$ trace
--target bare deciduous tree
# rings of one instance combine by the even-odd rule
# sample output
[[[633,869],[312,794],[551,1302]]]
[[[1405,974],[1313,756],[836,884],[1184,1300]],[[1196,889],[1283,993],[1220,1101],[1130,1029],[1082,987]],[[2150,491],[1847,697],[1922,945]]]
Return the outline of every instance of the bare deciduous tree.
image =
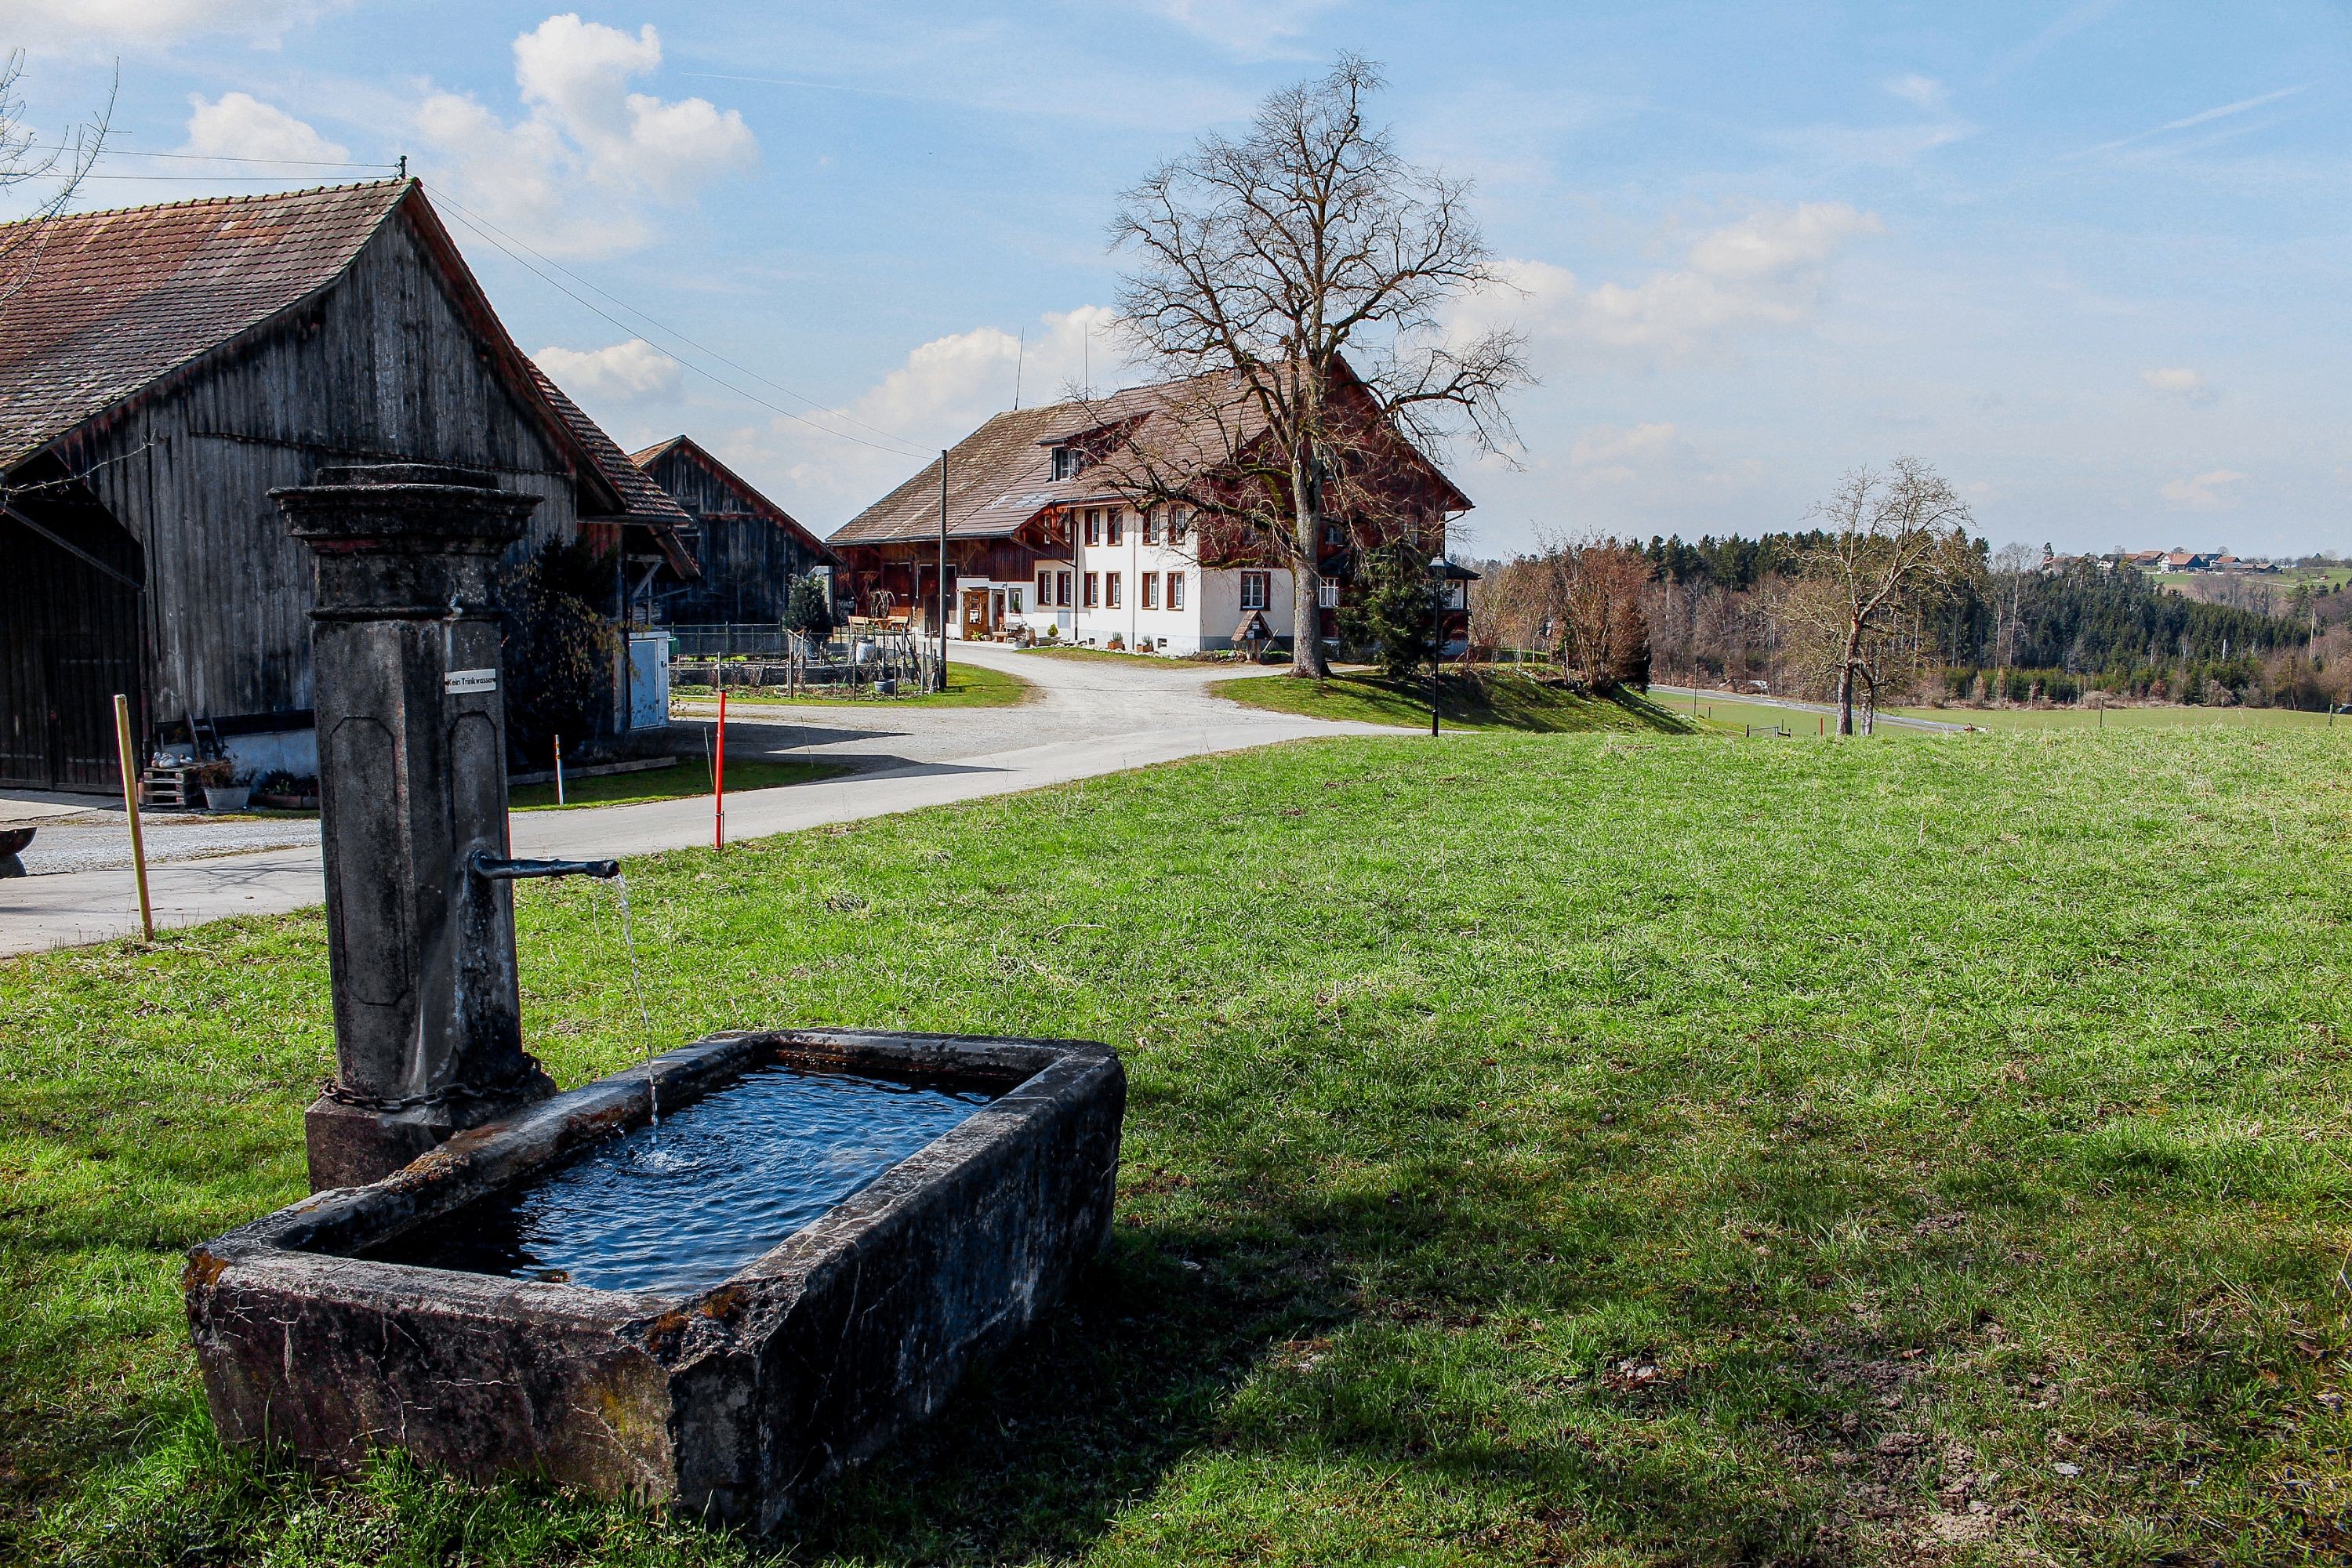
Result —
[[[1464,435],[1481,451],[1500,451],[1513,439],[1501,395],[1528,378],[1517,334],[1502,330],[1455,342],[1444,332],[1439,314],[1452,300],[1500,283],[1460,182],[1403,162],[1387,132],[1365,123],[1365,100],[1383,85],[1376,66],[1350,54],[1326,79],[1279,90],[1266,100],[1244,136],[1209,135],[1126,193],[1110,237],[1139,258],[1119,291],[1123,331],[1146,363],[1185,387],[1196,404],[1162,426],[1184,432],[1182,451],[1136,451],[1126,483],[1142,504],[1178,503],[1234,526],[1293,575],[1294,675],[1328,674],[1317,629],[1325,517],[1362,517],[1395,492],[1380,482],[1401,462],[1400,441],[1431,453]],[[1392,535],[1409,519],[1380,519],[1377,531]]]
[[[1906,456],[1884,471],[1856,468],[1812,514],[1825,535],[1781,607],[1785,624],[1823,675],[1833,678],[1841,735],[1853,735],[1856,682],[1867,687],[1865,699],[1874,715],[1881,658],[1893,636],[1914,620],[1923,601],[1971,571],[1974,564],[1966,532],[1971,519],[1967,504],[1930,466]]]
[[[0,300],[20,289],[37,267],[53,219],[65,209],[100,156],[108,132],[113,102],[111,91],[106,107],[56,142],[45,144],[26,121],[20,88],[26,59],[24,49],[12,49],[0,63],[0,201],[15,207],[29,195],[31,208],[0,228]]]

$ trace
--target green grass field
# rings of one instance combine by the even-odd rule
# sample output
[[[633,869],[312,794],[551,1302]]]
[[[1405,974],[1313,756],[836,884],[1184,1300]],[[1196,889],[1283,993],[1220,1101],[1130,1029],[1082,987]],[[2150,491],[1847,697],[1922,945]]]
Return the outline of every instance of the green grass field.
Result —
[[[1180,658],[1170,654],[1129,654],[1126,648],[1063,648],[1048,642],[1038,642],[1020,649],[1025,654],[1034,654],[1041,658],[1076,658],[1102,663],[1120,663],[1124,666],[1156,666],[1163,670],[1189,670],[1196,666],[1219,661]]]
[[[683,758],[672,768],[567,779],[564,805],[557,807],[553,782],[515,787],[509,791],[509,807],[515,810],[551,810],[707,795],[711,792],[711,766],[704,758]],[[838,764],[810,761],[769,762],[730,759],[723,773],[727,794],[792,785],[838,775],[849,770]]]
[[[467,1488],[394,1463],[332,1483],[216,1449],[191,1368],[177,1291],[181,1249],[303,1192],[300,1111],[331,1059],[320,918],[257,920],[0,963],[0,1559],[80,1564],[1463,1564],[2234,1563],[2343,1560],[2351,1520],[2352,950],[2342,870],[2352,839],[2352,735],[2180,731],[1797,746],[1644,733],[1342,740],[1244,753],[797,837],[631,863],[653,1016],[664,1044],[720,1027],[801,1023],[1085,1036],[1116,1043],[1132,1074],[1115,1244],[1080,1294],[897,1445],[756,1546],[518,1483]],[[518,888],[527,1037],[566,1085],[619,1068],[643,1051],[604,889]]]
[[[2272,708],[2220,708],[2173,706],[2120,706],[2100,710],[2085,707],[2042,709],[2018,708],[1899,708],[1887,711],[1978,726],[1991,731],[2145,730],[2164,732],[2203,730],[2274,731],[2327,728],[2326,713]],[[2352,734],[2352,721],[2337,720],[2337,727]]]
[[[1475,683],[1449,675],[1440,685],[1440,715],[1443,725],[1461,730],[1509,730],[1557,733],[1612,731],[1680,733],[1692,726],[1669,710],[1629,691],[1609,699],[1591,697],[1509,674],[1496,674]],[[1253,707],[1315,718],[1426,729],[1431,720],[1427,680],[1393,681],[1370,671],[1345,671],[1318,683],[1279,675],[1252,676],[1213,683],[1211,693]]]
[[[946,690],[893,697],[802,696],[787,699],[780,688],[729,689],[729,706],[866,706],[881,705],[950,708],[1011,706],[1031,700],[1035,689],[1014,674],[955,659],[950,651]],[[715,710],[717,691],[708,687],[682,686],[673,689],[673,701],[694,704],[698,715],[702,710]]]

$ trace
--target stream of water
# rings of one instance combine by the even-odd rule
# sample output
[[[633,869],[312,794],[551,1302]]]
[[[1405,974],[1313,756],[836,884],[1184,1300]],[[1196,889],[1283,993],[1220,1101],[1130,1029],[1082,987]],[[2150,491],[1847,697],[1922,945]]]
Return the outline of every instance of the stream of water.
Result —
[[[628,966],[632,993],[640,1016],[646,1059],[646,1073],[652,1111],[650,1123],[655,1145],[658,1145],[660,1113],[657,1086],[652,1066],[656,1054],[655,1038],[643,993],[639,963],[635,943],[625,871],[617,873],[613,879],[616,890],[619,921]]]

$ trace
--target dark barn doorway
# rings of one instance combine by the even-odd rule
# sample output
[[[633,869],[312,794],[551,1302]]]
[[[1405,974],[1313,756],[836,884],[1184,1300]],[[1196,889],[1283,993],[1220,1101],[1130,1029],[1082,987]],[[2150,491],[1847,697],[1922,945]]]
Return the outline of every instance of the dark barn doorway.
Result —
[[[111,701],[118,691],[131,697],[135,734],[143,732],[140,612],[142,552],[95,502],[49,501],[21,496],[0,513],[0,785],[76,792],[119,793],[121,786]]]

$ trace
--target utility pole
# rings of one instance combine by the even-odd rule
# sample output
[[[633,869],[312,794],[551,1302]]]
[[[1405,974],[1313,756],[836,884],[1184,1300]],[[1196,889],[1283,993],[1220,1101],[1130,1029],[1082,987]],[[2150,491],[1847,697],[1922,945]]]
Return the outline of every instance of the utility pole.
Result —
[[[940,526],[937,600],[939,607],[938,635],[939,640],[939,690],[944,694],[948,686],[947,617],[946,586],[948,563],[948,450],[943,448],[940,453]]]

